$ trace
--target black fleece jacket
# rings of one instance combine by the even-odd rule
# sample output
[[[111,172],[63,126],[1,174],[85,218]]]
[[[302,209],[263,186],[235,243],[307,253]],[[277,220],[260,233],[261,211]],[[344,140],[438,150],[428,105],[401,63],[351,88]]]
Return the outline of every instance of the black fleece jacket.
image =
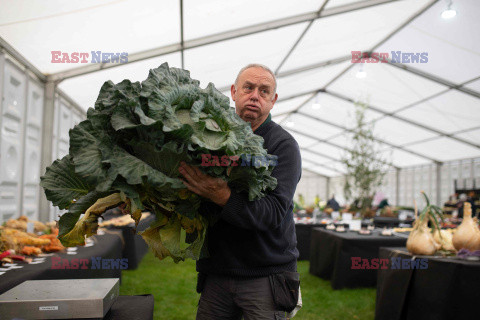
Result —
[[[296,271],[296,261],[299,255],[296,245],[296,237],[293,216],[293,198],[296,187],[301,175],[301,158],[298,145],[294,138],[280,126],[269,118],[254,132],[264,138],[264,146],[270,154],[278,156],[278,162],[272,173],[277,180],[277,187],[264,198],[254,201],[249,201],[246,193],[237,193],[234,189],[227,203],[223,208],[214,204],[205,206],[200,210],[215,210],[220,216],[219,221],[208,230],[208,249],[211,257],[197,261],[197,271],[206,274],[217,274],[244,277],[258,277],[285,271]]]

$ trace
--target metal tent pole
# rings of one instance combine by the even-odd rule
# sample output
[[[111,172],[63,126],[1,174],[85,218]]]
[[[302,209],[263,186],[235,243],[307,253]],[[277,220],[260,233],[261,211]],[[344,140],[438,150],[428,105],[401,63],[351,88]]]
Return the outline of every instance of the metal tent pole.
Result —
[[[45,87],[44,100],[43,125],[42,132],[42,141],[41,164],[41,174],[44,174],[47,166],[51,165],[52,161],[53,141],[52,141],[54,121],[54,112],[55,94],[56,84],[50,81],[46,83]],[[50,210],[50,204],[45,195],[44,192],[40,192],[39,197],[39,221],[48,221],[50,218],[49,214]]]

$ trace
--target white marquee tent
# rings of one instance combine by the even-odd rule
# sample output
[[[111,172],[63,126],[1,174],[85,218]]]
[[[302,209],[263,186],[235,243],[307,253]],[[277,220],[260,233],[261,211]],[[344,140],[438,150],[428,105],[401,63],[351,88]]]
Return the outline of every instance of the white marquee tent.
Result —
[[[204,87],[210,82],[227,95],[238,70],[247,63],[256,62],[268,65],[277,74],[279,99],[272,112],[274,121],[282,124],[297,140],[301,148],[307,184],[300,185],[299,190],[319,192],[326,196],[337,188],[345,171],[340,161],[343,151],[350,147],[351,121],[355,100],[368,102],[368,120],[375,120],[376,138],[385,154],[390,154],[394,167],[386,182],[386,192],[400,204],[411,204],[412,193],[427,187],[438,203],[452,192],[452,179],[465,179],[465,184],[480,183],[480,19],[480,3],[476,0],[456,0],[450,5],[458,14],[449,20],[440,17],[451,1],[419,0],[305,0],[295,1],[253,0],[231,1],[209,0],[99,0],[70,1],[60,0],[0,0],[0,73],[5,69],[0,92],[3,96],[1,148],[1,164],[19,172],[14,188],[6,171],[0,172],[0,191],[5,200],[17,187],[20,195],[11,202],[21,206],[28,193],[28,177],[32,191],[41,168],[68,151],[68,138],[62,140],[62,133],[82,119],[86,109],[93,106],[100,87],[107,80],[118,82],[126,78],[136,82],[145,79],[149,69],[168,61],[170,66],[186,68]],[[31,95],[44,98],[40,103],[42,124],[30,125],[27,117],[16,124],[27,128],[17,157],[27,159],[18,163],[10,159],[8,133],[14,125],[7,111],[19,104],[30,111]],[[69,63],[52,63],[52,50],[67,53],[100,51],[104,53],[128,53],[128,63],[88,63]],[[352,63],[352,51],[389,53],[389,60],[384,63]],[[24,73],[36,85],[14,86],[28,91],[27,99],[16,99],[6,86]],[[392,52],[428,54],[427,63],[392,62]],[[38,143],[29,146],[29,127],[38,129]],[[35,149],[38,169],[31,169],[27,152]],[[73,115],[62,114],[62,107],[70,105]],[[39,200],[31,200],[31,211],[39,202],[44,209],[45,201]],[[12,210],[3,208],[4,218]],[[319,176],[324,180],[319,187]]]

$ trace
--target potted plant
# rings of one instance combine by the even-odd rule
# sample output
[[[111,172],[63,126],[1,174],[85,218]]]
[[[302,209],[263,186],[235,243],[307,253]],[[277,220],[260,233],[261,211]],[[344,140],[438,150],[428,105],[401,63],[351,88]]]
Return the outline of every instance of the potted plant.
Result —
[[[354,128],[350,130],[351,135],[349,138],[353,143],[350,149],[346,150],[342,158],[346,171],[344,189],[344,193],[346,200],[356,199],[350,207],[360,211],[362,217],[367,218],[373,217],[375,213],[372,209],[372,200],[376,190],[381,184],[390,164],[381,154],[379,144],[375,139],[373,134],[374,126],[374,122],[367,122],[365,115],[367,104],[360,102],[355,103]]]

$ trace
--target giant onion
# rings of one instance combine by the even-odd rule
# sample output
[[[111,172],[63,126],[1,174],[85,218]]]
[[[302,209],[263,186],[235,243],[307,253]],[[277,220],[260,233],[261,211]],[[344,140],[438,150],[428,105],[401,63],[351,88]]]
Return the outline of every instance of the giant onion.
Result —
[[[432,255],[442,247],[434,238],[428,227],[428,222],[431,221],[433,231],[440,230],[438,222],[439,218],[443,220],[443,216],[440,208],[430,203],[429,199],[424,192],[422,192],[427,204],[427,205],[417,217],[417,207],[415,202],[415,214],[416,218],[413,229],[408,238],[406,246],[409,252],[415,255]]]
[[[457,250],[466,249],[471,251],[480,250],[480,231],[477,224],[476,219],[472,219],[471,204],[468,202],[464,202],[464,208],[463,221],[457,228],[452,240],[454,246]]]

